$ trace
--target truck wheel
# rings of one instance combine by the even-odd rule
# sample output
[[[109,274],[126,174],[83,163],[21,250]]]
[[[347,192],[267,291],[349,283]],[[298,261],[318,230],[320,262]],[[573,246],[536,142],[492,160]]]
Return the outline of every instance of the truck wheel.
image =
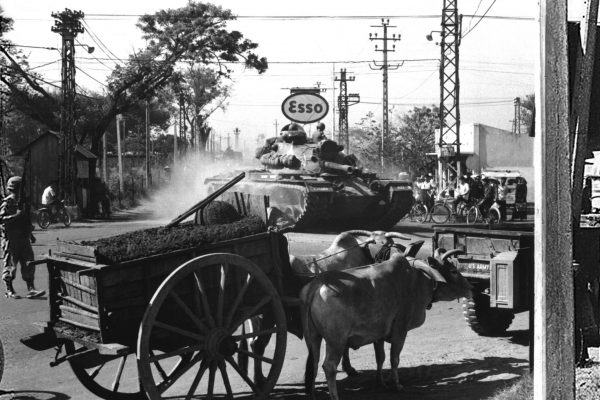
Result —
[[[463,314],[466,321],[473,331],[482,336],[496,336],[504,334],[514,319],[514,313],[509,310],[498,309],[490,307],[490,296],[484,293],[476,293],[474,297],[469,299],[463,298],[462,301]]]

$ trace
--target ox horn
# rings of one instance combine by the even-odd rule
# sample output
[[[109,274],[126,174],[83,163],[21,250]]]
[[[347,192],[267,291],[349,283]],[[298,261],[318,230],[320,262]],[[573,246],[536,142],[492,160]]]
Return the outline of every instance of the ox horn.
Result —
[[[441,258],[441,261],[444,262],[447,258],[456,254],[464,254],[464,251],[460,249],[453,249],[444,253]]]
[[[370,231],[364,230],[352,230],[344,232],[347,233],[353,236],[371,236],[374,234]]]
[[[411,238],[397,232],[389,232],[385,234],[386,239],[387,238],[395,238],[405,240],[411,240]]]

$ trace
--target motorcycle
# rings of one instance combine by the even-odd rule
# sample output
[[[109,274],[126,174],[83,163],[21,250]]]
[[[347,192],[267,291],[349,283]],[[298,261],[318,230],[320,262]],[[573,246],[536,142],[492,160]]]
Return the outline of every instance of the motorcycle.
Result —
[[[71,224],[71,217],[69,213],[66,208],[64,199],[56,205],[56,211],[54,214],[52,211],[52,206],[44,206],[38,210],[37,219],[38,225],[43,229],[47,229],[52,223],[56,223],[60,221],[68,228]]]

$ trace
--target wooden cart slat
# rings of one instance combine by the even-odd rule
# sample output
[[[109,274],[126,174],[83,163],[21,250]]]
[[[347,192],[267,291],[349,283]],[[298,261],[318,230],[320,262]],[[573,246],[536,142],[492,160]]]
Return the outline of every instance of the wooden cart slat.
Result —
[[[287,241],[281,233],[265,232],[257,234],[229,240],[113,264],[96,263],[96,253],[94,248],[73,243],[59,242],[58,251],[47,259],[48,263],[50,284],[50,323],[61,321],[98,332],[102,343],[119,343],[126,346],[134,347],[140,323],[148,303],[157,288],[166,277],[178,267],[193,258],[210,253],[229,253],[238,254],[252,261],[269,276],[278,291],[282,294],[282,267],[288,267]],[[211,282],[214,277],[205,276],[201,279]]]

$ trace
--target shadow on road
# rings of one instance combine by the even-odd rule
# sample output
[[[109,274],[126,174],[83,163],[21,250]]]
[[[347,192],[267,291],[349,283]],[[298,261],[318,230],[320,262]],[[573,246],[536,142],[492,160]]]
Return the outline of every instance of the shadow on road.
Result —
[[[481,359],[466,359],[459,363],[426,365],[415,367],[399,368],[400,383],[405,386],[401,394],[393,390],[380,387],[376,382],[376,370],[359,370],[359,376],[338,379],[338,390],[341,398],[348,400],[377,400],[418,399],[423,400],[484,399],[515,381],[528,370],[528,361],[524,359],[500,357],[488,357]],[[298,400],[306,398],[302,384],[284,384],[276,386],[268,398],[273,399]],[[316,386],[318,399],[328,399],[327,384],[323,381],[319,381]],[[388,369],[384,373],[386,381],[390,381],[390,373]],[[248,399],[253,397],[250,394],[235,398]]]
[[[10,399],[19,400],[67,400],[72,398],[66,394],[48,391],[37,391],[17,390],[13,391],[7,390],[0,390],[0,400],[6,400]]]

